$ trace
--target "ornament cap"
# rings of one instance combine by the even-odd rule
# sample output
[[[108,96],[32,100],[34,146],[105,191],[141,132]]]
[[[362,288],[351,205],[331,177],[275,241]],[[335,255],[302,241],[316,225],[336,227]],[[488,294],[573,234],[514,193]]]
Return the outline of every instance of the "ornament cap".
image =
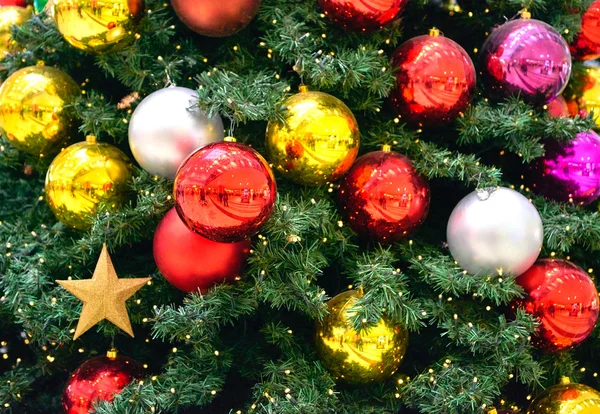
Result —
[[[565,385],[567,385],[571,383],[571,382],[570,378],[566,376],[562,376],[560,380],[560,384]]]
[[[86,142],[89,144],[95,144],[97,143],[97,139],[96,136],[92,135],[87,135],[86,138]]]
[[[391,145],[387,144],[383,144],[385,145],[382,145],[382,149],[381,150],[385,152],[390,152],[391,150]]]
[[[299,92],[302,93],[308,92],[310,91],[310,87],[308,85],[304,85],[304,84],[298,87]]]
[[[112,348],[108,350],[107,349],[106,357],[110,359],[116,359],[118,355],[118,351],[116,348]]]
[[[429,30],[429,36],[436,37],[440,35],[440,30],[434,27],[430,29]]]
[[[233,143],[237,142],[236,138],[229,136],[228,136],[223,139],[225,141],[223,142],[228,142]]]
[[[530,12],[526,8],[521,11],[521,18],[524,19],[531,19],[532,16]]]

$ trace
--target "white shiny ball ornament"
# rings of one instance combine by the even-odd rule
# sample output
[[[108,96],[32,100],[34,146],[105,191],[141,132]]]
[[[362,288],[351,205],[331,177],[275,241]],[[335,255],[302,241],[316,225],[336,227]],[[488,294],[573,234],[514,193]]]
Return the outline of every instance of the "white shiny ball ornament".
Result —
[[[453,210],[447,225],[447,240],[451,254],[461,267],[473,275],[494,275],[517,276],[527,271],[536,260],[541,250],[543,242],[543,227],[541,218],[537,210],[527,198],[518,192],[503,186],[489,189],[474,191],[462,199]]]
[[[221,118],[217,115],[209,119],[199,108],[192,108],[198,99],[197,93],[192,89],[181,87],[170,87],[155,91],[142,100],[133,113],[129,125],[129,142],[131,150],[135,159],[143,169],[153,175],[174,179],[181,163],[192,153],[199,148],[209,143],[224,140],[224,130]]]

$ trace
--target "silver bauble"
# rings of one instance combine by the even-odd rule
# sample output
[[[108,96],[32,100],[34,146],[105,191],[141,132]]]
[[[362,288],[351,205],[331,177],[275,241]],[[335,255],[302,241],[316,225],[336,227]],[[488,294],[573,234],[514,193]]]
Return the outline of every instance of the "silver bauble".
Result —
[[[200,147],[212,142],[222,141],[224,137],[224,130],[221,118],[217,115],[209,119],[199,108],[192,108],[198,98],[196,92],[192,89],[180,87],[170,87],[156,91],[144,98],[132,114],[129,126],[129,143],[134,157],[143,169],[151,174],[172,179],[176,176],[180,164],[193,152]]]
[[[520,193],[506,187],[499,187],[490,189],[474,191],[462,199],[454,209],[448,222],[447,231],[447,240],[451,254],[461,267],[472,275],[509,275],[516,276],[522,274],[536,261],[543,243],[543,226],[539,213],[530,201]]]

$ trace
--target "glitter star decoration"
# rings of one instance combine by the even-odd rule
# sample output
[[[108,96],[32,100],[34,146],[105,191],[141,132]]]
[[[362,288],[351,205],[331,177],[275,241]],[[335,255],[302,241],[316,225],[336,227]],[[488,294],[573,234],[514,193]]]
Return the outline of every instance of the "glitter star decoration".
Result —
[[[133,337],[133,332],[125,303],[132,295],[152,278],[118,278],[108,252],[106,244],[104,244],[92,278],[84,280],[56,280],[59,284],[83,302],[83,306],[74,337],[76,339],[99,322],[106,319]]]

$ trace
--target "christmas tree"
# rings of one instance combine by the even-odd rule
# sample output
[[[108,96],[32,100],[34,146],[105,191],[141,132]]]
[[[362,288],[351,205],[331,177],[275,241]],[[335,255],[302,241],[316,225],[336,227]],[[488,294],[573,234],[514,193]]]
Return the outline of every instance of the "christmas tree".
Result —
[[[420,413],[424,414],[509,413],[600,413],[599,368],[595,357],[600,347],[595,270],[599,269],[600,229],[600,146],[595,111],[600,104],[600,1],[584,0],[171,0],[78,0],[1,1],[0,13],[0,339],[0,411],[11,413]]]

